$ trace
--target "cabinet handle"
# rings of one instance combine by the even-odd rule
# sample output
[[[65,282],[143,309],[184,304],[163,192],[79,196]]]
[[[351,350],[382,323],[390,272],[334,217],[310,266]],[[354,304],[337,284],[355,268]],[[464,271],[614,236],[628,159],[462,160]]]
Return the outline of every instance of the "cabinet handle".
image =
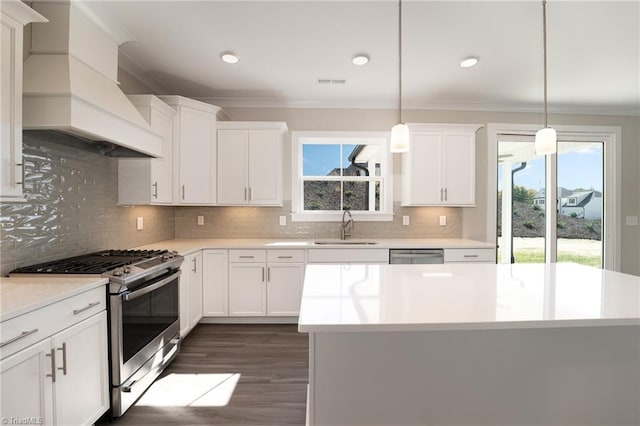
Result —
[[[25,172],[24,163],[16,163],[16,166],[21,167],[21,181],[16,181],[16,184],[24,186],[25,178]]]
[[[256,256],[250,255],[240,255],[239,258],[244,259],[252,259]]]
[[[251,197],[252,191],[251,187],[249,187],[248,192],[249,190],[248,195],[249,193],[248,197],[248,201],[251,201],[252,195]]]
[[[158,197],[158,185],[157,181],[152,185],[154,187],[154,191],[153,196],[156,200]]]
[[[265,267],[260,268],[262,269],[262,281],[264,284],[265,280]]]
[[[278,256],[279,259],[291,259],[294,257],[292,256]]]
[[[247,189],[245,186],[244,191],[244,201],[247,201]]]
[[[4,342],[0,342],[0,348],[12,343],[23,338],[35,333],[40,329],[36,328],[31,330],[21,332],[21,334],[10,339]]]
[[[464,255],[465,258],[475,258],[479,257],[479,255]]]
[[[270,282],[270,267],[267,267],[267,282]]]
[[[197,273],[197,259],[195,258],[192,259],[193,265],[193,267],[192,272]]]
[[[56,379],[56,375],[55,356],[55,349],[51,349],[50,352],[45,355],[51,358],[51,374],[46,374],[46,377],[50,377],[52,378],[52,382],[55,383]]]
[[[64,342],[61,348],[58,348],[58,350],[62,351],[62,362],[63,366],[58,368],[58,370],[62,370],[64,376],[65,375],[67,374],[67,367],[66,342]]]
[[[86,307],[79,309],[73,310],[73,314],[76,315],[89,309],[100,304],[100,302],[92,302],[94,303],[89,303]]]
[[[443,192],[444,191],[443,188],[441,188],[440,193],[440,200],[443,201],[444,201]]]
[[[185,185],[182,185],[182,200],[186,199],[185,198]]]
[[[444,200],[447,201],[448,199],[447,190],[449,189],[445,188],[444,191]]]

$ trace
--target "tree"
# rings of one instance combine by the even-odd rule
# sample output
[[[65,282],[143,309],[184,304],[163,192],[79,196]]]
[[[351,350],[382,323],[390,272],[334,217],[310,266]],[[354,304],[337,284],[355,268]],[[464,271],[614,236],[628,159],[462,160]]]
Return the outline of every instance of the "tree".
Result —
[[[526,188],[522,186],[514,185],[513,190],[513,201],[517,202],[528,203],[532,203],[534,197],[536,193],[536,190]]]

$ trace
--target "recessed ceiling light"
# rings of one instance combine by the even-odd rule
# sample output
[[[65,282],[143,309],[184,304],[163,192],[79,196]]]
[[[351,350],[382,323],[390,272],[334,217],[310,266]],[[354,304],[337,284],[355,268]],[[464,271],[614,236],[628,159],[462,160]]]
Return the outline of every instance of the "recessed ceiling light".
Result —
[[[472,67],[478,63],[479,59],[476,57],[470,57],[466,58],[460,62],[460,66],[463,68],[467,68]]]
[[[352,60],[352,63],[355,65],[361,66],[367,64],[369,60],[369,56],[365,54],[359,54],[355,56],[354,56]]]
[[[238,63],[239,59],[237,55],[231,52],[223,52],[220,56],[221,59],[226,63],[233,64]]]

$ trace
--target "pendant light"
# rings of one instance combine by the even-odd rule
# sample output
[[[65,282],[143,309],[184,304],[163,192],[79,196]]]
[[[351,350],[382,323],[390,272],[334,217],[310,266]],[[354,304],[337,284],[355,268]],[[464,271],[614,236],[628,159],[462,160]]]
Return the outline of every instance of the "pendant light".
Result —
[[[536,132],[535,137],[535,151],[536,155],[540,155],[555,154],[557,150],[557,137],[556,130],[548,126],[547,101],[547,29],[546,10],[547,0],[542,0],[543,14],[543,46],[544,80],[544,127]]]
[[[398,124],[392,127],[390,141],[390,151],[393,153],[401,153],[409,151],[409,129],[407,125],[403,123],[402,116],[402,0],[399,0],[398,21],[398,45],[399,61],[398,65],[399,79],[398,91],[399,95],[398,108]]]

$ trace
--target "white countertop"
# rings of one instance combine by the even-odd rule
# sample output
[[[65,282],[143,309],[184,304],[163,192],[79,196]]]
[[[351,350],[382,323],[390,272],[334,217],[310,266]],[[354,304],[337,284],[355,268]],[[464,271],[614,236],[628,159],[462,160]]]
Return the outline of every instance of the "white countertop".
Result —
[[[386,331],[531,328],[617,325],[640,325],[640,277],[565,262],[565,264],[522,264],[506,265],[484,264],[402,265],[307,265],[298,329],[302,332],[361,331]]]
[[[364,239],[354,238],[353,241],[373,241],[378,244],[356,244],[352,245],[336,244],[314,244],[314,241],[327,241],[327,239],[317,239],[182,239],[168,240],[138,247],[138,249],[161,249],[174,250],[183,255],[203,249],[219,249],[223,248],[236,249],[290,249],[299,248],[303,249],[316,248],[353,248],[370,249],[381,248],[385,249],[394,248],[495,248],[494,244],[479,241],[464,239]]]
[[[36,277],[0,277],[0,322],[4,321],[75,295],[107,284],[109,279],[98,277],[55,277],[40,276]]]

